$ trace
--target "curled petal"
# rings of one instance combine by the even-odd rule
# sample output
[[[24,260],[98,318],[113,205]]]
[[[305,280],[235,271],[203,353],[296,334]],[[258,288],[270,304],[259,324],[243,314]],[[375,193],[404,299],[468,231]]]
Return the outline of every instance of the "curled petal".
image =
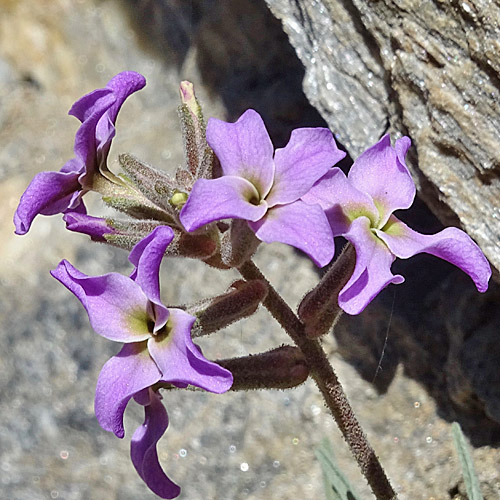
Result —
[[[267,243],[278,242],[288,244],[301,250],[309,256],[317,266],[322,267],[330,262],[334,254],[334,242],[330,226],[323,210],[318,204],[310,205],[298,199],[297,201],[286,205],[276,206],[269,210],[266,216],[257,223],[248,223],[259,239]]]
[[[252,183],[258,191],[260,198],[264,198],[268,193],[273,181],[274,169],[273,155],[274,149],[263,121],[256,111],[249,109],[234,123],[228,123],[214,118],[210,118],[207,125],[206,137],[208,143],[220,161],[222,170],[225,176],[235,176],[243,178]]]
[[[117,115],[124,101],[132,94],[143,88],[147,84],[143,75],[133,71],[127,71],[119,73],[115,76],[107,83],[106,88],[111,90],[116,99],[115,102],[108,112],[108,116],[113,125],[116,121]]]
[[[77,158],[85,165],[86,169],[82,174],[80,181],[81,185],[85,185],[85,179],[92,176],[95,170],[99,167],[101,160],[98,150],[100,146],[100,142],[96,135],[98,124],[101,120],[106,119],[106,113],[116,100],[114,94],[104,94],[92,108],[92,113],[86,117],[75,136],[74,151]]]
[[[77,210],[64,213],[63,219],[66,223],[66,228],[71,231],[87,234],[93,241],[104,242],[106,241],[104,234],[116,233],[114,229],[108,226],[105,219],[88,215]]]
[[[285,204],[295,201],[309,191],[313,184],[330,170],[332,166],[344,157],[346,153],[338,149],[332,134],[327,128],[301,128],[293,131],[289,141],[285,148],[277,149],[275,153],[275,174],[272,188],[266,199],[270,207],[279,204]]]
[[[98,334],[108,339],[121,342],[135,342],[147,339],[150,335],[148,322],[150,319],[147,314],[148,300],[138,285],[128,277],[115,273],[111,273],[100,276],[92,277],[86,275],[75,268],[67,261],[63,259],[55,270],[51,271],[51,275],[69,289],[81,302],[88,314],[91,325]]]
[[[348,175],[349,179],[356,188],[370,195],[379,210],[381,219],[379,227],[384,225],[394,210],[408,208],[412,205],[416,191],[415,186],[405,162],[405,155],[410,146],[411,142],[408,137],[403,137],[397,140],[394,149],[391,145],[390,136],[387,134],[376,144],[364,152],[353,164]]]
[[[413,230],[392,215],[386,226],[381,231],[377,231],[377,235],[381,238],[395,255],[400,258],[408,258],[419,253],[427,253],[440,258],[456,266],[469,275],[480,292],[485,292],[488,287],[488,283],[491,276],[491,268],[486,258],[476,243],[464,232],[457,228],[451,227],[445,229],[434,235],[424,235]]]
[[[370,229],[370,221],[365,217],[360,217],[352,223],[350,229],[344,236],[354,245],[356,252],[356,264],[353,274],[339,295],[339,306],[346,312],[353,315],[361,313],[366,307],[381,290],[391,283],[399,284],[405,280],[401,275],[393,275],[390,269],[395,257],[386,246]]]
[[[333,168],[314,185],[301,199],[309,204],[317,203],[322,207],[326,214],[334,236],[338,236],[346,233],[349,229],[351,221],[360,216],[365,216],[371,221],[372,225],[376,225],[379,219],[379,213],[370,196],[358,190],[339,168]]]
[[[146,341],[137,343],[125,344],[119,353],[107,361],[101,371],[97,383],[95,399],[95,411],[97,419],[102,428],[113,433],[120,438],[124,437],[123,414],[128,402],[134,394],[154,384],[160,380],[161,374],[148,353]]]
[[[16,230],[16,234],[22,235],[27,233],[36,215],[40,214],[47,215],[51,215],[59,213],[67,209],[71,204],[76,192],[82,189],[78,181],[79,172],[40,172],[33,179],[22,196],[19,204],[14,216],[14,222]]]
[[[176,497],[180,494],[180,488],[168,478],[162,469],[159,463],[156,447],[157,443],[168,427],[168,415],[158,395],[149,388],[150,398],[150,402],[145,408],[145,419],[143,425],[136,430],[131,441],[131,458],[134,466],[140,476],[151,490],[161,498],[168,499],[172,499]]]
[[[168,326],[170,327],[167,334],[160,334],[148,340],[148,348],[151,355],[162,374],[162,381],[172,383],[180,387],[185,387],[190,384],[215,393],[224,393],[231,387],[233,380],[230,372],[205,358],[198,347],[192,342],[191,329],[196,318],[179,309],[171,308]]]
[[[254,200],[259,203],[258,192],[250,182],[240,177],[230,176],[224,176],[219,178],[210,180],[204,179],[197,180],[187,201],[180,213],[180,220],[187,231],[193,231],[213,221],[229,218],[250,220],[255,221],[263,217],[267,210],[267,203],[263,202],[257,205],[253,204]]]
[[[129,261],[135,266],[135,270],[132,272],[131,277],[141,288],[149,300],[155,304],[155,331],[163,327],[168,319],[168,309],[162,304],[160,296],[159,273],[160,265],[168,246],[174,237],[174,232],[169,226],[157,226],[151,233],[136,244],[132,249],[129,256]]]

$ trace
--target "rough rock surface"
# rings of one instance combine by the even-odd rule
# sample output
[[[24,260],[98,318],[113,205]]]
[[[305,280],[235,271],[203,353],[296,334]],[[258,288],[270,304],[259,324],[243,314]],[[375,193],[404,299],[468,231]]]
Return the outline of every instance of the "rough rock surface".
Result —
[[[419,184],[419,193],[442,221],[458,223],[478,242],[496,269],[500,269],[500,17],[499,2],[484,0],[468,0],[451,2],[408,0],[399,1],[329,0],[265,0],[273,12],[280,20],[307,71],[304,83],[305,93],[354,158],[386,132],[410,135],[414,145],[411,169]]]
[[[12,215],[27,184],[38,171],[59,169],[71,155],[77,121],[65,115],[73,101],[89,90],[102,86],[113,74],[126,69],[138,70],[148,78],[148,87],[128,100],[120,114],[110,159],[112,168],[119,152],[130,152],[153,164],[171,170],[183,160],[176,110],[178,81],[185,78],[194,81],[208,116],[235,117],[248,105],[263,111],[276,143],[287,139],[286,129],[323,122],[299,90],[303,72],[276,20],[271,17],[263,2],[186,2],[90,0],[0,1],[0,227],[0,415],[0,497],[10,500],[155,498],[141,482],[130,463],[128,438],[142,419],[140,409],[132,404],[126,414],[126,437],[122,442],[99,427],[93,414],[93,394],[100,367],[119,347],[93,334],[79,301],[47,274],[64,257],[89,274],[130,270],[125,253],[89,242],[87,238],[66,232],[59,217],[39,217],[26,237],[13,236]],[[482,330],[480,307],[470,283],[457,287],[457,273],[433,267],[427,259],[412,272],[404,270],[409,284],[399,287],[391,321],[392,291],[382,295],[360,318],[343,317],[335,338],[326,338],[325,345],[366,432],[403,500],[449,500],[464,491],[450,430],[450,419],[458,418],[477,447],[472,451],[485,499],[500,499],[500,454],[494,445],[498,392],[495,346],[489,329]],[[182,499],[252,500],[324,497],[320,471],[312,450],[325,435],[333,441],[339,462],[364,499],[371,496],[313,384],[309,382],[294,391],[243,393],[221,395],[179,392],[168,395],[167,407],[172,424],[158,447],[164,469],[183,487]],[[185,303],[224,290],[234,277],[230,272],[221,275],[194,261],[165,261],[162,278],[164,300],[171,304]],[[255,353],[288,341],[264,310],[251,321],[238,323],[202,345],[210,358]],[[292,306],[318,279],[311,263],[283,245],[261,247],[256,261]],[[413,285],[419,280],[435,286],[434,295],[411,301]],[[442,295],[448,298],[438,323],[432,318]],[[380,372],[377,368],[386,332],[390,332]],[[341,357],[342,353],[362,372],[368,383]],[[286,55],[287,65],[280,62],[273,50]],[[91,213],[99,214],[103,207],[95,202]],[[428,326],[421,321],[422,313],[427,315]],[[436,288],[436,281],[451,277]],[[354,358],[352,345],[360,349]],[[419,336],[412,335],[420,323]],[[459,295],[468,286],[468,295]]]

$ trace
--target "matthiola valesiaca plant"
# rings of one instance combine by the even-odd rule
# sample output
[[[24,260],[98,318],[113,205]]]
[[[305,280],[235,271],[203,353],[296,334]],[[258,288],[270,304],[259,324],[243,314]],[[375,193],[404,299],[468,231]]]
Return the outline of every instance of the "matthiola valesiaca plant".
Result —
[[[392,213],[411,206],[416,190],[404,160],[411,141],[404,136],[392,145],[387,135],[358,158],[347,176],[336,165],[346,154],[338,149],[331,131],[325,128],[300,128],[293,131],[286,147],[275,150],[259,113],[248,109],[234,124],[211,118],[206,125],[191,83],[181,82],[179,112],[185,148],[185,160],[172,177],[128,154],[118,156],[123,172],[115,175],[106,167],[117,115],[125,99],[146,84],[142,76],[128,71],[112,78],[106,86],[82,97],[69,111],[82,122],[75,139],[75,157],[58,172],[42,172],[35,177],[22,196],[14,219],[17,234],[26,234],[35,216],[62,213],[67,229],[89,235],[92,240],[126,249],[134,269],[129,277],[113,272],[99,276],[88,276],[64,259],[51,274],[74,294],[86,310],[95,333],[123,345],[119,353],[104,364],[97,381],[94,412],[100,425],[120,438],[124,436],[123,413],[131,398],[144,407],[145,419],[131,438],[131,460],[146,485],[161,498],[175,498],[181,489],[165,475],[158,459],[157,444],[168,427],[168,416],[160,392],[196,388],[218,394],[231,390],[292,388],[313,377],[377,499],[397,497],[355,416],[317,337],[330,332],[341,311],[358,315],[386,285],[404,280],[390,271],[394,260],[426,252],[451,262],[470,275],[479,291],[486,291],[492,270],[478,246],[463,231],[450,227],[434,235],[423,235],[411,230]],[[349,242],[316,286],[304,296],[295,314],[251,260],[260,243],[280,242],[302,250],[319,267],[327,266],[334,256],[334,237],[343,236]],[[262,302],[296,345],[282,345],[263,353],[214,361],[206,359],[193,338],[213,335],[231,323],[252,315]],[[172,308],[161,301],[159,273],[163,258],[192,257],[218,269],[235,268],[242,277],[216,296]],[[89,191],[96,191],[108,206],[122,213],[122,218],[89,216],[81,198]],[[189,286],[189,275],[184,276],[183,286]]]

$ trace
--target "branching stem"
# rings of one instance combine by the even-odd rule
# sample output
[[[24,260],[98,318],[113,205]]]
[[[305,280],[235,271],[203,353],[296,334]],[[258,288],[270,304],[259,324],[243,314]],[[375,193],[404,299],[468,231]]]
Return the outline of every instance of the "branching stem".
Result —
[[[258,279],[263,280],[268,284],[268,294],[263,304],[284,329],[303,353],[311,375],[319,388],[327,405],[359,465],[362,472],[378,500],[393,500],[397,497],[373,449],[369,443],[358,421],[338,379],[327,357],[318,340],[307,338],[303,324],[289,306],[266,279],[252,261],[248,260],[238,268],[241,274],[246,280]]]

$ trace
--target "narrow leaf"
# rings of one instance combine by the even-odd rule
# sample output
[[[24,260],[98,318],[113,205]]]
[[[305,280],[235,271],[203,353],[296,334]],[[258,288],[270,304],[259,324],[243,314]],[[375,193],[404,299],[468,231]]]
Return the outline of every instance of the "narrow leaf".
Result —
[[[340,469],[336,461],[332,445],[326,437],[321,442],[319,447],[315,449],[315,454],[319,461],[322,469],[326,496],[326,500],[363,500],[356,492]]]
[[[460,426],[456,421],[452,425],[452,434],[462,468],[463,475],[467,493],[469,500],[484,500],[480,490],[479,483],[474,467],[471,455],[470,455],[465,438]]]

